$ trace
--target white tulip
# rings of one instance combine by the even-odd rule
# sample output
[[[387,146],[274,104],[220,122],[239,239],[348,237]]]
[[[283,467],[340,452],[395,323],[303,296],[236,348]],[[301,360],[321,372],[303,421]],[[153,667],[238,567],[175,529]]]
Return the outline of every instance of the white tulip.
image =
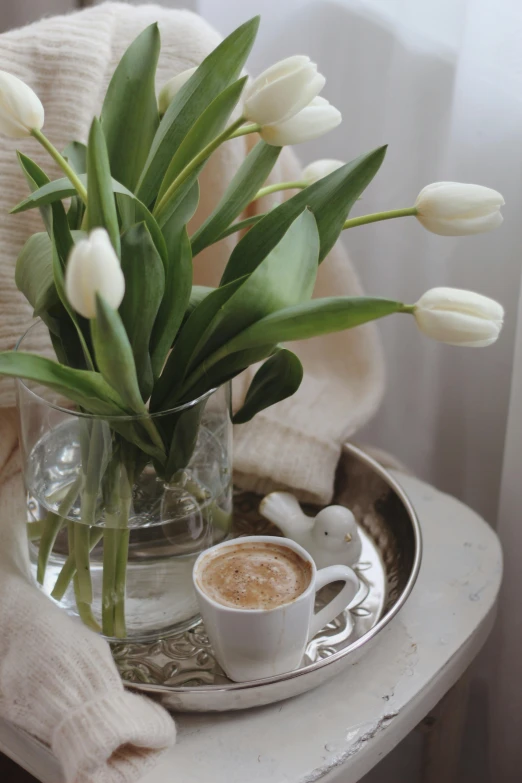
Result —
[[[14,75],[4,71],[0,71],[0,132],[11,138],[22,138],[31,135],[31,129],[40,130],[44,123],[44,109],[41,102],[35,92],[26,84]]]
[[[276,146],[292,145],[302,143],[316,138],[328,132],[339,125],[343,119],[341,113],[324,98],[318,96],[311,101],[309,105],[294,116],[284,122],[263,127],[260,132],[262,139],[269,144]]]
[[[102,228],[96,228],[89,234],[88,238],[80,240],[71,251],[67,265],[65,279],[65,288],[67,297],[73,308],[85,318],[92,319],[96,317],[96,294],[100,295],[108,305],[115,309],[121,304],[125,291],[125,281],[119,260],[112,245],[107,231]]]
[[[165,114],[174,97],[195,72],[198,67],[194,67],[183,71],[170,79],[161,89],[158,99],[159,111],[161,115]]]
[[[319,93],[324,86],[326,80],[317,70],[317,65],[311,61],[309,57],[301,55],[297,55],[285,59],[275,64],[263,72],[249,84],[245,90],[243,116],[248,120],[263,126],[285,121],[299,112],[311,102]]]
[[[479,185],[450,182],[439,182],[428,185],[421,191],[416,200],[417,218],[425,228],[434,233],[447,236],[456,236],[486,232],[497,228],[504,221],[499,209],[505,203],[501,194],[495,190]]]
[[[310,164],[303,169],[302,174],[302,180],[309,185],[313,184],[337,170],[344,165],[344,161],[333,159],[320,159]]]
[[[421,297],[414,307],[414,315],[419,329],[425,334],[433,339],[453,345],[473,347],[484,347],[496,342],[502,328],[504,316],[504,309],[498,302],[485,296],[470,291],[440,287],[429,290]]]

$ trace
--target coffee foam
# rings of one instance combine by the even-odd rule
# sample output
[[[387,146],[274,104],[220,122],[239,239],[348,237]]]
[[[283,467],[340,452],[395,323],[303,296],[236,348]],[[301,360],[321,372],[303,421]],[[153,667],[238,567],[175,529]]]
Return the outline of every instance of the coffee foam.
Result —
[[[305,591],[310,584],[312,573],[311,565],[293,550],[283,545],[261,542],[257,543],[251,542],[224,547],[210,554],[201,561],[198,569],[197,584],[204,593],[219,604],[240,609],[267,610],[290,603]]]

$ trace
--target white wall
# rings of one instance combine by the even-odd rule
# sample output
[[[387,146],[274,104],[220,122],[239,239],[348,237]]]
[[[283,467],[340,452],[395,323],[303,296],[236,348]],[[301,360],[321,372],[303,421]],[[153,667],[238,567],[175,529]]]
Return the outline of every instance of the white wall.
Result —
[[[44,16],[48,16],[67,12],[77,7],[78,3],[74,0],[0,0],[0,32],[10,29],[28,24]]]

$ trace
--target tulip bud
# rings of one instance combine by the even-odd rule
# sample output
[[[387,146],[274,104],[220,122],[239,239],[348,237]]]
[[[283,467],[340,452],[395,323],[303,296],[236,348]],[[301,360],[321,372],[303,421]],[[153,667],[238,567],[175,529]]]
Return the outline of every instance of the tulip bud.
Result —
[[[316,138],[328,132],[340,124],[342,120],[342,114],[324,98],[318,96],[311,101],[309,105],[294,116],[282,123],[271,125],[267,125],[261,129],[260,134],[262,138],[266,143],[276,146],[292,145],[302,143]]]
[[[490,231],[499,226],[504,221],[499,208],[505,204],[502,194],[492,189],[478,185],[449,182],[440,182],[428,185],[421,191],[416,200],[417,218],[427,230],[440,235],[455,236],[479,233]]]
[[[160,92],[158,98],[159,112],[162,116],[167,110],[174,97],[195,72],[198,67],[194,67],[183,71],[178,74],[165,83]]]
[[[337,170],[344,165],[344,162],[336,159],[320,159],[310,164],[303,169],[302,176],[303,181],[309,185],[313,184]]]
[[[96,228],[89,234],[88,238],[80,240],[74,247],[70,253],[67,265],[65,279],[65,287],[67,298],[74,309],[85,318],[92,319],[96,317],[96,294],[100,295],[111,308],[117,309],[122,302],[125,290],[125,281],[119,260],[114,250],[106,230],[102,228]]]
[[[41,102],[33,90],[16,76],[4,71],[0,71],[0,132],[11,138],[21,138],[30,136],[32,129],[40,130],[44,122],[44,109]]]
[[[414,307],[414,315],[419,329],[429,337],[453,345],[459,345],[471,347],[484,347],[496,342],[502,328],[504,315],[504,309],[498,302],[482,295],[464,290],[440,287],[429,290],[419,300]]]
[[[309,60],[308,56],[297,55],[285,59],[275,64],[263,72],[247,86],[245,93],[243,116],[248,120],[263,126],[285,121],[299,112],[315,98],[324,86],[326,80],[317,70],[317,65]]]

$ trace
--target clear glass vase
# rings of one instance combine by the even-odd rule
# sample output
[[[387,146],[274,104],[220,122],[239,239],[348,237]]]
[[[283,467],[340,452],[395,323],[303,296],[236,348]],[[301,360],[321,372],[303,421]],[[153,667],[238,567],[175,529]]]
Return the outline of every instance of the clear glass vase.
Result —
[[[200,552],[229,535],[232,517],[232,428],[230,414],[230,389],[228,384],[178,408],[148,416],[105,418],[85,414],[61,396],[34,383],[18,380],[17,387],[24,480],[27,493],[29,547],[36,580],[58,604],[110,639],[148,640],[186,629],[199,620],[191,576],[193,564]],[[168,479],[162,466],[137,446],[134,435],[152,423],[161,435],[172,443]],[[32,344],[45,345],[46,327],[37,322],[17,345],[20,351]]]

